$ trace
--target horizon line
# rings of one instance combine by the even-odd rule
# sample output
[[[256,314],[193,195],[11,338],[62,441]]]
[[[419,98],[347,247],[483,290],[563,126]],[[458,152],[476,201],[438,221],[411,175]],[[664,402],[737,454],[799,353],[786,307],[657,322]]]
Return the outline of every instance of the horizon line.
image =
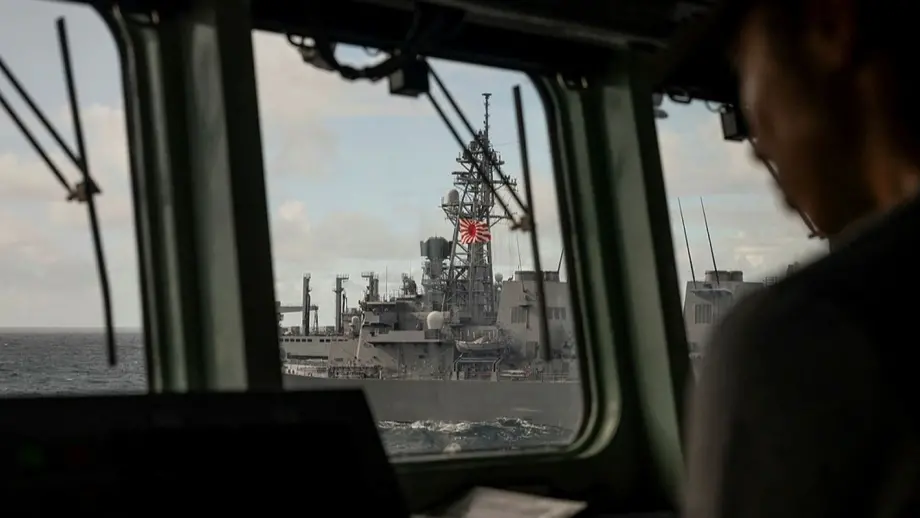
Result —
[[[22,331],[26,330],[31,331],[43,330],[52,331],[76,330],[87,331],[96,331],[105,332],[106,328],[103,326],[60,326],[56,325],[36,326],[6,326],[0,325],[0,331],[9,331],[13,330],[18,331]],[[143,328],[139,326],[138,327],[122,326],[117,326],[113,329],[117,332],[120,331],[128,331],[143,332]]]

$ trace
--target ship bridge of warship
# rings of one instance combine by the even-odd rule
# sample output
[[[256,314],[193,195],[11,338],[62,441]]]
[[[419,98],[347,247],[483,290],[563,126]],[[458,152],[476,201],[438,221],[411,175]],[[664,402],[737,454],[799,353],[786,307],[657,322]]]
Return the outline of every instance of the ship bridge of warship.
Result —
[[[561,505],[542,496],[576,501],[554,517],[673,517],[683,502],[685,402],[691,375],[656,124],[664,97],[681,105],[697,99],[717,104],[723,139],[742,143],[749,137],[737,106],[736,83],[722,52],[702,37],[715,2],[707,0],[542,0],[525,3],[484,0],[316,0],[308,3],[243,0],[79,0],[100,15],[115,40],[121,68],[143,317],[148,395],[0,399],[0,430],[4,438],[0,466],[8,477],[0,492],[7,506],[47,516],[64,512],[109,515],[140,507],[153,516],[173,513],[179,500],[221,513],[249,506],[271,515],[331,501],[337,510],[376,516],[450,516],[445,507],[478,485],[512,490],[523,495],[485,500],[515,516],[542,516]],[[349,307],[345,273],[335,280],[334,325],[322,328],[306,274],[300,304],[276,301],[252,32],[286,35],[304,65],[349,81],[379,81],[392,94],[427,101],[439,80],[428,60],[440,59],[524,72],[544,105],[567,277],[541,266],[503,276],[493,265],[492,230],[507,215],[495,212],[495,186],[512,193],[514,182],[497,173],[502,158],[489,141],[490,119],[463,137],[446,123],[462,149],[440,209],[449,222],[443,235],[420,242],[425,271],[418,281],[406,275],[399,297],[382,297],[372,271],[364,299]],[[578,425],[569,442],[506,450],[386,457],[378,432],[375,397],[384,397],[392,412],[417,422],[449,406],[459,412],[532,412],[526,405],[505,405],[508,400],[534,401],[558,397],[553,412],[574,414]],[[85,158],[64,22],[58,33],[78,152],[69,153],[84,181],[67,196],[87,207],[95,251],[102,249],[93,200],[98,196]],[[749,284],[713,266],[715,279],[692,293],[694,308]],[[384,64],[362,70],[337,62],[336,44],[380,49]],[[500,374],[555,366],[572,366],[562,383],[504,380]],[[117,365],[104,256],[97,253],[110,362]],[[301,312],[297,329],[281,329],[281,316]],[[323,470],[308,485],[290,469]],[[490,380],[460,379],[484,365]],[[518,230],[534,236],[533,224],[521,217]],[[300,391],[287,391],[289,379],[306,380]],[[303,96],[322,96],[305,84]],[[412,379],[437,373],[442,379]]]

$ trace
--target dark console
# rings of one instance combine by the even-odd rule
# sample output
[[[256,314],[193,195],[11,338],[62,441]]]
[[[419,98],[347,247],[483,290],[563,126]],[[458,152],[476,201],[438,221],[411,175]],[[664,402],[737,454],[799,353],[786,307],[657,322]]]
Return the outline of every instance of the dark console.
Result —
[[[361,390],[331,390],[269,394],[238,393],[23,399],[0,399],[0,501],[11,514],[41,515],[62,511],[75,514],[85,511],[88,516],[127,516],[209,512],[272,513],[291,511],[312,515],[352,515],[405,517],[409,516],[395,477],[378,436],[374,420]]]

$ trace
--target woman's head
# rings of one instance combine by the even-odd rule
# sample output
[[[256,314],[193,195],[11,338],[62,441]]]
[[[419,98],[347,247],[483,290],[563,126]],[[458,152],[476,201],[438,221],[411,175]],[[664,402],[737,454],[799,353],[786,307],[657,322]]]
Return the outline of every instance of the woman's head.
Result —
[[[900,200],[915,181],[920,149],[920,101],[914,100],[910,53],[903,47],[908,38],[897,26],[884,26],[885,20],[894,19],[908,30],[903,18],[918,9],[898,0],[752,0],[744,13],[730,53],[739,77],[741,108],[748,121],[759,155],[777,165],[778,181],[789,203],[805,213],[824,234],[834,235],[857,218]],[[888,5],[901,14],[881,11]]]

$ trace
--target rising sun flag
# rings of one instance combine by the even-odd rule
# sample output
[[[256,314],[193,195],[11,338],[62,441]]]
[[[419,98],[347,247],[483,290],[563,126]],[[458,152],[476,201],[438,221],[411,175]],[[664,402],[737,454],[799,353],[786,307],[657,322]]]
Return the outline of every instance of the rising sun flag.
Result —
[[[491,233],[488,224],[482,220],[464,219],[459,219],[459,239],[460,243],[467,245],[475,243],[485,243],[491,241]]]

